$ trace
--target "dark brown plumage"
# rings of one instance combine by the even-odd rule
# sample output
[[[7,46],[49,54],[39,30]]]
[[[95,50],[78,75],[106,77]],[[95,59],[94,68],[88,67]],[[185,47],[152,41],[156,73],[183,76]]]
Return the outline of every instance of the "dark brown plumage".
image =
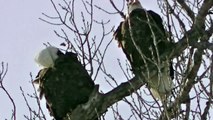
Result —
[[[125,20],[121,22],[114,34],[115,39],[118,41],[119,47],[121,47],[132,67],[132,70],[135,76],[142,80],[146,82],[151,89],[157,91],[157,93],[161,95],[156,95],[156,99],[171,92],[172,86],[172,82],[171,78],[173,78],[174,72],[172,67],[172,63],[166,56],[171,52],[172,48],[172,43],[168,41],[161,17],[156,13],[150,10],[148,11],[142,8],[141,3],[137,0],[130,0],[128,7],[129,14],[127,15]]]
[[[40,98],[45,97],[47,103],[46,105],[52,116],[57,120],[62,120],[66,115],[66,114],[70,112],[78,106],[87,102],[94,88],[94,83],[89,75],[85,69],[82,65],[78,60],[76,54],[69,52],[65,53],[67,54],[60,53],[59,57],[56,59],[54,63],[55,63],[53,68],[45,68],[41,70],[40,71],[37,76],[36,80],[33,82],[39,84],[40,94]]]

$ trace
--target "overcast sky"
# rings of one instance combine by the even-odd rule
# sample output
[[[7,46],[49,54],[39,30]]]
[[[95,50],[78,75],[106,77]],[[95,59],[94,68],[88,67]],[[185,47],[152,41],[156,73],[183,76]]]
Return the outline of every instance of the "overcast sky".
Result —
[[[53,31],[55,27],[41,21],[37,18],[42,17],[41,13],[45,13],[54,15],[55,13],[51,4],[49,0],[0,0],[0,62],[4,62],[9,64],[9,69],[5,79],[4,80],[4,85],[14,100],[16,104],[17,112],[17,120],[22,120],[24,114],[28,115],[28,110],[20,91],[19,87],[21,86],[26,93],[32,93],[32,87],[29,83],[30,79],[30,72],[32,72],[33,77],[35,77],[40,68],[35,64],[34,59],[35,54],[40,50],[44,48],[43,43],[50,42],[52,45],[59,46],[60,42],[61,42],[58,37],[56,37]],[[118,48],[116,42],[113,42],[110,48],[112,51],[108,55],[106,62],[111,65],[108,70],[114,70],[115,77],[122,77],[117,74],[118,70],[115,66],[117,65],[117,58],[124,58],[124,56]],[[12,111],[12,107],[11,103],[5,94],[0,88],[0,120],[5,119],[10,119]],[[149,2],[144,2],[143,7],[156,11],[157,9],[156,5],[147,0]],[[115,15],[111,23],[117,27],[121,19],[119,15]],[[107,3],[109,6],[108,0],[101,0],[102,2],[98,4],[106,7]],[[106,89],[110,86],[100,86],[101,89]],[[96,14],[103,18],[106,16],[103,14]],[[30,100],[32,105],[36,101]],[[78,6],[80,10],[82,8]]]

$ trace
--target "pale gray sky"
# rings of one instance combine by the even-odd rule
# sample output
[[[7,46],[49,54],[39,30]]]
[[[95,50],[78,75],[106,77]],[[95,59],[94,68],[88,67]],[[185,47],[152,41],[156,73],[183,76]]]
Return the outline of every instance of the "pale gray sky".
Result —
[[[26,93],[32,93],[32,88],[29,83],[30,79],[30,73],[31,71],[34,78],[39,70],[38,66],[35,64],[34,59],[35,54],[41,49],[44,48],[43,43],[49,42],[53,45],[59,46],[61,40],[55,36],[53,30],[57,28],[39,20],[38,18],[42,16],[41,12],[53,15],[55,15],[55,12],[49,0],[0,0],[0,62],[4,61],[4,62],[9,64],[9,69],[5,79],[4,80],[4,85],[15,101],[17,110],[17,120],[21,120],[25,118],[23,116],[24,114],[28,115],[28,110],[20,91],[19,87],[21,86]],[[120,71],[117,62],[117,58],[124,58],[124,56],[120,49],[117,48],[116,42],[113,42],[109,49],[111,50],[107,55],[105,59],[106,62],[109,66],[107,71],[113,71],[115,76],[114,77],[118,79],[124,79],[123,75],[119,75]],[[0,120],[5,119],[10,119],[12,111],[12,107],[11,103],[5,94],[0,88]],[[156,3],[153,3],[148,0],[143,0],[143,6],[147,9],[151,9],[155,11],[158,9]],[[121,19],[119,15],[114,15],[112,20],[111,23],[117,27]],[[104,84],[99,88],[107,92],[110,87],[104,81]],[[101,6],[106,8],[106,5],[110,5],[109,4],[108,0],[101,0],[104,2],[96,3]],[[97,13],[96,15],[103,19],[107,15],[103,13]],[[34,106],[35,101],[31,100],[30,103]],[[101,81],[97,81],[97,83],[101,83]],[[94,0],[97,2],[100,0]],[[102,77],[101,80],[105,80]]]

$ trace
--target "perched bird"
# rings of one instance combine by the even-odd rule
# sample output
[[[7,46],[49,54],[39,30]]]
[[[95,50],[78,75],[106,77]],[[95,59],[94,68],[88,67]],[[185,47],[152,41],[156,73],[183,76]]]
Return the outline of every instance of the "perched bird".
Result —
[[[156,13],[150,10],[145,10],[141,5],[140,0],[129,0],[128,7],[128,12],[124,21],[121,22],[114,34],[115,39],[118,41],[118,46],[121,47],[126,56],[130,63],[134,74],[137,78],[142,80],[146,82],[152,93],[154,97],[162,100],[171,93],[173,83],[172,81],[174,73],[171,60],[167,59],[164,54],[168,54],[171,50],[173,44],[167,40],[166,33],[162,21],[161,17]]]
[[[90,95],[94,89],[94,83],[93,81],[85,69],[82,65],[77,59],[77,55],[71,52],[62,53],[58,48],[54,47],[48,47],[39,52],[38,54],[35,59],[35,60],[38,64],[42,66],[43,69],[40,70],[35,80],[34,79],[34,83],[39,85],[40,97],[40,99],[44,96],[46,100],[46,107],[47,107],[49,111],[51,116],[52,116],[57,120],[63,120],[64,117],[70,112],[78,106],[78,105],[86,103],[89,99]]]

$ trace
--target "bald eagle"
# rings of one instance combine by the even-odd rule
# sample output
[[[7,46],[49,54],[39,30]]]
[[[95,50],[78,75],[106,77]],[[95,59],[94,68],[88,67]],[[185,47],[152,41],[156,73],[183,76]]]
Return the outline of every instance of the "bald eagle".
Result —
[[[83,104],[87,102],[94,88],[94,83],[93,81],[85,69],[82,65],[77,59],[77,55],[71,52],[62,53],[58,48],[54,47],[48,47],[39,52],[40,53],[36,56],[35,60],[42,68],[39,72],[35,80],[34,81],[35,84],[39,84],[40,98],[45,97],[46,101],[46,106],[49,111],[51,116],[52,116],[57,120],[63,120],[67,113],[72,112],[72,110],[76,108],[78,105]]]
[[[128,13],[126,16],[125,20],[121,22],[114,34],[115,39],[118,41],[118,46],[121,47],[132,67],[132,71],[137,78],[145,81],[150,89],[154,97],[162,100],[171,93],[171,90],[173,85],[172,81],[174,72],[171,61],[166,57],[161,57],[165,54],[169,53],[172,47],[172,43],[168,41],[166,35],[164,27],[162,23],[161,17],[156,13],[150,10],[145,10],[140,4],[139,0],[130,0],[128,4]]]

